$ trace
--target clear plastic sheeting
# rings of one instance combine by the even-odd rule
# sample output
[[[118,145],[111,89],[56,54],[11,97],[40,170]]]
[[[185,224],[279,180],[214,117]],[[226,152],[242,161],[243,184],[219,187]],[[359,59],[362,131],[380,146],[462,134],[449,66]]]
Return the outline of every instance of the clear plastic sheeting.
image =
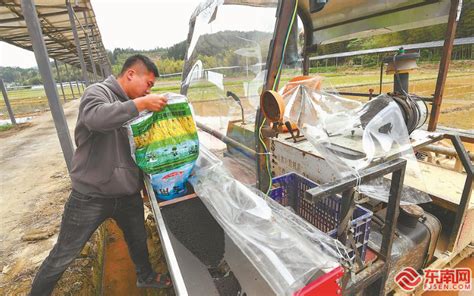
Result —
[[[247,187],[235,179],[227,172],[222,163],[215,155],[201,147],[200,155],[197,161],[193,176],[190,180],[197,194],[206,206],[209,211],[227,234],[241,250],[273,289],[277,295],[289,295],[303,287],[312,280],[336,268],[341,262],[350,260],[347,250],[341,243],[320,231],[297,215],[251,187]]]
[[[255,136],[253,135],[256,111],[259,105],[260,95],[264,83],[266,71],[265,64],[268,55],[269,45],[274,31],[276,5],[271,1],[262,1],[256,6],[244,6],[241,1],[233,1],[214,0],[203,2],[195,11],[190,22],[190,29],[182,82],[181,93],[188,97],[194,108],[197,122],[234,139],[250,148],[255,149]],[[215,152],[225,150],[226,145],[210,137],[202,137],[201,143]],[[246,16],[244,21],[241,16]]]
[[[402,112],[396,102],[388,95],[381,95],[364,104],[359,102],[347,99],[320,89],[320,77],[316,77],[302,83],[298,82],[290,83],[282,89],[281,93],[286,106],[283,116],[283,122],[289,121],[297,125],[301,132],[315,147],[333,169],[336,176],[342,178],[349,175],[359,176],[360,171],[374,164],[379,163],[393,157],[402,157],[408,160],[406,173],[422,179],[422,175],[416,161]],[[388,200],[390,182],[386,182],[381,178],[358,186],[358,191],[372,198],[387,202]],[[405,188],[402,192],[401,204],[430,202],[430,198],[426,193],[416,192]]]
[[[203,130],[198,130],[201,145],[209,149],[224,161],[223,165],[230,171],[246,169],[240,180],[253,185],[256,181],[256,167],[252,158],[241,149],[228,143],[236,142],[251,150],[256,149],[255,118],[267,70],[265,65],[274,31],[276,18],[276,3],[272,1],[257,1],[255,5],[247,6],[247,1],[234,1],[211,0],[202,2],[191,17],[181,87],[181,93],[188,98],[194,109],[196,124]]]

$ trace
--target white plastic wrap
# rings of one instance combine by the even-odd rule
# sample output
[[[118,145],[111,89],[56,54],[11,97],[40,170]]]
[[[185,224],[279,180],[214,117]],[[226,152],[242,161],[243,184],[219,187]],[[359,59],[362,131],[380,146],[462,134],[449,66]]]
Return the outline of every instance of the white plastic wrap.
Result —
[[[340,178],[350,175],[358,176],[360,170],[391,157],[400,156],[408,160],[406,173],[422,179],[422,175],[416,161],[404,119],[399,106],[389,95],[381,95],[364,104],[319,90],[319,83],[301,82],[287,84],[281,91],[286,106],[283,120],[295,123],[304,135],[316,148]],[[358,186],[358,191],[370,197],[386,202],[388,198],[389,186],[381,179]],[[430,202],[430,198],[426,193],[414,192],[405,188],[402,192],[401,204],[418,203]],[[312,79],[319,81],[322,78],[316,77]]]
[[[339,242],[316,228],[292,212],[256,190],[246,186],[234,179],[225,169],[220,161],[213,154],[201,147],[200,155],[197,161],[194,176],[190,180],[196,192],[211,213],[227,234],[241,250],[273,289],[277,295],[289,295],[303,287],[312,280],[340,265],[339,261],[349,260],[346,249]]]

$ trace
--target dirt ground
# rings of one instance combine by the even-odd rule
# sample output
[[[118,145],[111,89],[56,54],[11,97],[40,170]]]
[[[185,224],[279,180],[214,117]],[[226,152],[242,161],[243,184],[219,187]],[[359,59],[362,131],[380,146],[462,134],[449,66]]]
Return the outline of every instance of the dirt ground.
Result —
[[[32,122],[0,133],[0,165],[1,169],[0,178],[0,241],[0,295],[21,295],[27,293],[36,270],[45,258],[56,241],[63,208],[70,191],[70,181],[52,118],[50,112],[46,112],[34,118]],[[76,270],[73,274],[92,272],[93,267],[96,263],[97,250],[91,250],[90,243],[79,260],[73,264],[67,273]],[[55,294],[61,295],[84,291],[85,286],[81,279],[69,275],[67,283],[60,284]],[[72,134],[76,119],[79,101],[72,101],[64,105],[65,114]],[[97,243],[97,236],[92,240]],[[94,243],[94,249],[99,246]],[[95,278],[90,275],[89,280]]]
[[[36,272],[42,262],[46,257],[56,241],[64,205],[70,193],[71,185],[50,111],[35,115],[32,122],[20,125],[0,133],[0,242],[0,295],[27,295]],[[171,290],[136,289],[134,270],[122,233],[117,227],[113,228],[113,221],[109,221],[95,233],[80,255],[67,270],[57,285],[53,295],[99,295],[101,291],[105,295],[173,295]],[[148,244],[151,254],[150,259],[155,269],[160,272],[166,272],[166,266],[159,244],[159,239],[153,219],[148,218],[146,225],[149,239]],[[79,100],[74,100],[63,105],[71,136],[76,122]],[[102,271],[109,276],[102,277]]]

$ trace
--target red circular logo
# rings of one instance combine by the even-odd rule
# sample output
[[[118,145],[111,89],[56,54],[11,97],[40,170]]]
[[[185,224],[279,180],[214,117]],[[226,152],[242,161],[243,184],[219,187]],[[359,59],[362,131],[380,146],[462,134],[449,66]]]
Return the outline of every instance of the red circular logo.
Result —
[[[411,267],[406,267],[395,276],[395,282],[405,291],[410,292],[412,291],[421,283],[422,279],[421,275],[414,269]]]

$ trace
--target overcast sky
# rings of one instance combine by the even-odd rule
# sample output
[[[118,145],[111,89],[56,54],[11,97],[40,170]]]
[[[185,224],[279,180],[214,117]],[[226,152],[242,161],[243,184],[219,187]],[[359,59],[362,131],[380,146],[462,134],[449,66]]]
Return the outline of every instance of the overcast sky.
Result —
[[[188,25],[189,19],[192,13],[201,0],[91,0],[103,41],[106,48],[112,50],[116,48],[152,49],[158,47],[167,47],[186,39],[188,30]],[[36,67],[36,62],[33,53],[10,45],[0,41],[0,66],[17,66],[25,68],[30,67]]]

